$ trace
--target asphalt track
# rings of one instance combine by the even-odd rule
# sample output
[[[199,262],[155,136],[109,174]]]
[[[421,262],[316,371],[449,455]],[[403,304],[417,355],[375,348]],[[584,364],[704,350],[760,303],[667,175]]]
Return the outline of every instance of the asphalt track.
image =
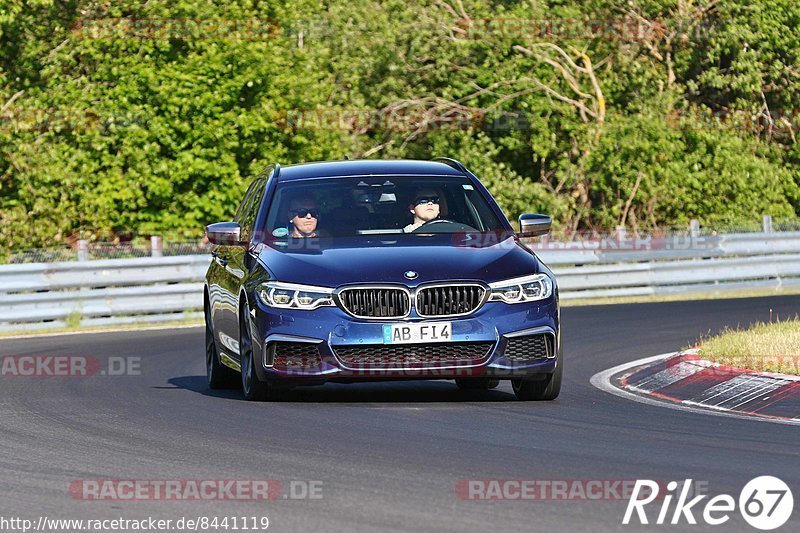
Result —
[[[718,329],[769,319],[770,311],[784,318],[800,313],[800,297],[767,298],[569,308],[563,310],[563,338],[567,363],[562,396],[553,403],[516,402],[507,381],[494,391],[465,392],[444,381],[333,385],[305,389],[280,403],[248,403],[236,391],[213,393],[204,387],[203,328],[61,336],[0,341],[0,355],[74,355],[141,358],[141,375],[49,378],[0,377],[0,516],[31,518],[177,518],[205,516],[269,516],[272,531],[580,531],[643,530],[643,526],[620,525],[627,501],[465,501],[456,496],[455,485],[465,479],[577,480],[697,480],[707,484],[709,493],[737,495],[748,480],[761,475],[777,475],[793,488],[796,503],[793,518],[782,530],[800,530],[800,427],[685,412],[630,401],[596,389],[588,382],[595,373],[634,359],[677,350]],[[291,480],[317,480],[323,483],[322,499],[281,499],[269,502],[83,501],[69,496],[70,482],[83,479],[275,479],[286,488]],[[719,531],[753,531],[737,513]],[[664,527],[674,532],[705,530],[685,525]]]

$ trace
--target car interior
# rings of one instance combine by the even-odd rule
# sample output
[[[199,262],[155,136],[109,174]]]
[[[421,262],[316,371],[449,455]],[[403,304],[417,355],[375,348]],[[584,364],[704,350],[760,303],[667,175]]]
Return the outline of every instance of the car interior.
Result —
[[[417,232],[453,233],[463,231],[489,231],[500,226],[494,214],[472,185],[460,179],[426,179],[382,178],[376,180],[336,178],[323,182],[316,180],[310,183],[288,183],[277,190],[267,219],[268,234],[277,236],[286,234],[287,221],[280,215],[288,212],[292,199],[302,196],[312,196],[319,207],[319,229],[324,236],[347,236],[404,233],[403,228],[414,221],[409,208],[419,190],[433,190],[439,198],[439,216],[437,221],[442,223],[418,228]]]

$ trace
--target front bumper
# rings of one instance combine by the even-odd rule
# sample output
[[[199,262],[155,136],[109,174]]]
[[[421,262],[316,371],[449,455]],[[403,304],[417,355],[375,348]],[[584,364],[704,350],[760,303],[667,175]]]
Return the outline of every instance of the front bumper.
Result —
[[[260,364],[255,367],[261,380],[295,382],[355,381],[390,379],[447,379],[477,377],[488,377],[504,379],[551,373],[561,364],[558,305],[555,296],[539,302],[516,304],[488,302],[472,315],[456,318],[421,318],[413,312],[406,319],[356,319],[337,307],[324,307],[311,311],[274,309],[258,302],[253,319],[254,347],[260,355]],[[451,355],[439,361],[434,357],[393,357],[402,345],[383,344],[383,324],[439,322],[452,322],[451,342],[414,346],[412,351],[422,354],[429,345],[432,353],[457,353],[460,347],[469,347],[470,356],[454,359]],[[537,357],[527,358],[513,357],[508,343],[534,338],[546,343],[546,350]],[[295,355],[288,364],[285,356],[276,357],[276,348],[281,342],[293,346]],[[356,362],[346,354],[368,354],[373,352],[377,355]]]

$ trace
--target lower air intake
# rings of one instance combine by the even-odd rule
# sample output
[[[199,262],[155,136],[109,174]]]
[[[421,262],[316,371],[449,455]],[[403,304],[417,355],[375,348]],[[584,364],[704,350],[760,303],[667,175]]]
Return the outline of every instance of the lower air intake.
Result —
[[[333,347],[337,357],[348,367],[374,367],[397,368],[431,365],[458,365],[475,364],[486,359],[491,353],[494,346],[494,342],[456,342],[452,343],[429,344],[375,345],[341,346]]]
[[[321,369],[322,363],[322,358],[317,344],[309,343],[287,342],[274,342],[269,344],[267,351],[267,364],[269,365],[271,359],[273,368],[284,371],[317,371]]]
[[[508,338],[507,344],[504,353],[504,357],[508,360],[519,362],[540,360],[554,357],[553,343],[553,339],[552,335],[546,334],[538,334],[526,336]]]

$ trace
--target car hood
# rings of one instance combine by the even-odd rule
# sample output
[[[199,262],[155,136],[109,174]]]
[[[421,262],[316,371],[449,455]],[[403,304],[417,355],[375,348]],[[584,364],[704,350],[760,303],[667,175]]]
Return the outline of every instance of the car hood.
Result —
[[[432,281],[449,280],[479,280],[490,282],[536,273],[540,268],[536,256],[513,237],[494,234],[462,234],[456,235],[435,234],[431,235],[407,235],[372,237],[301,239],[268,242],[259,247],[259,259],[274,279],[290,282],[333,287],[353,283],[405,283],[411,285]],[[417,272],[417,276],[412,282],[403,276],[409,271]]]

